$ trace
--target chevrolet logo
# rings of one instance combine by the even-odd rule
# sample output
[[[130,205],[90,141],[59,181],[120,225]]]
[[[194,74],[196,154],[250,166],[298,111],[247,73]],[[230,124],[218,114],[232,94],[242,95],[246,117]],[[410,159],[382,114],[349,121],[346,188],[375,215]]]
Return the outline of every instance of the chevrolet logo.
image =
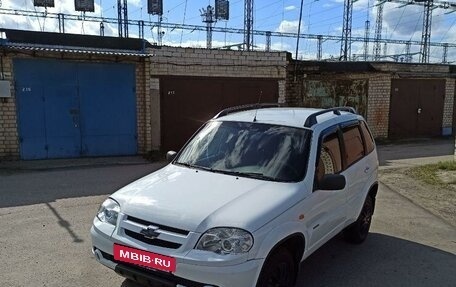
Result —
[[[141,234],[146,238],[151,239],[156,239],[160,234],[161,233],[156,231],[160,228],[159,227],[151,225],[141,230],[140,233]]]

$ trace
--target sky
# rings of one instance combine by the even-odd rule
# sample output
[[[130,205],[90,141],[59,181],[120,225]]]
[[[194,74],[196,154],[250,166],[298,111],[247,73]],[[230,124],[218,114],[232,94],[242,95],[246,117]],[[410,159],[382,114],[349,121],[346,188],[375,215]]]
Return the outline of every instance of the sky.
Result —
[[[298,27],[300,0],[254,0],[254,30],[296,33]],[[329,35],[342,35],[343,0],[304,0],[302,24],[301,33]],[[387,2],[384,7],[383,28],[383,38],[420,41],[423,18],[423,7],[414,5],[402,7],[397,3]],[[199,10],[213,4],[216,0],[163,0],[164,9],[163,22],[196,25],[204,25]],[[456,14],[444,9],[434,9],[431,41],[443,43],[456,43]],[[58,24],[54,19],[5,15],[0,14],[0,27],[17,29],[58,32]],[[370,20],[370,37],[374,37],[375,21],[377,8],[375,0],[359,0],[354,3],[352,35],[364,37],[365,20]],[[206,47],[206,31],[176,30],[164,29],[163,45],[191,47]],[[230,19],[226,21],[218,21],[214,26],[243,29],[244,23],[244,0],[230,0]],[[147,15],[147,0],[128,0],[129,20],[146,20],[157,21],[157,16]],[[90,34],[99,35],[99,23],[86,21],[65,21],[66,33]],[[95,12],[85,15],[117,18],[117,0],[95,0]],[[216,48],[228,45],[243,43],[243,35],[219,33],[214,33],[212,46]],[[33,6],[33,0],[1,0],[1,8],[44,11],[44,8]],[[315,40],[300,39],[299,59],[316,59],[317,45]],[[288,38],[272,37],[272,50],[295,52],[297,39]],[[47,12],[82,15],[74,10],[74,0],[55,0],[55,8],[47,8]],[[323,59],[338,58],[340,53],[340,42],[326,40],[323,44]],[[443,49],[440,47],[431,47],[430,62],[442,62]],[[390,45],[386,46],[388,55],[405,53],[405,45]],[[157,30],[148,28],[145,32],[145,38],[152,43],[157,41]],[[266,40],[264,36],[255,36],[254,43],[256,49],[264,49]],[[352,43],[352,52],[355,56],[363,54],[363,43]],[[114,36],[118,34],[116,25],[106,24],[104,34]],[[447,60],[456,62],[456,48],[449,48]],[[132,25],[129,29],[131,37],[138,37],[138,28]],[[419,52],[419,46],[412,46],[412,52]],[[370,55],[373,48],[370,43],[369,50]],[[447,0],[455,4],[456,0]],[[418,62],[418,55],[413,59]]]

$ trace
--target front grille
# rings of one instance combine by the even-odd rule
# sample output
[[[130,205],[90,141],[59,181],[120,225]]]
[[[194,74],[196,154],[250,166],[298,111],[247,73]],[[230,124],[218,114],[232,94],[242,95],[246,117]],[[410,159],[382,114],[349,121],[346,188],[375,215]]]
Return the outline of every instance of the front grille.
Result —
[[[126,236],[149,245],[165,248],[172,249],[177,249],[181,247],[187,240],[190,232],[185,230],[164,225],[159,224],[138,218],[132,216],[126,215],[121,222],[121,228]],[[146,238],[141,232],[150,226],[155,226],[154,231],[159,235],[154,238]]]
[[[189,231],[184,230],[176,228],[158,224],[144,220],[132,216],[129,216],[128,215],[127,220],[138,223],[142,225],[147,226],[151,225],[156,226],[160,229],[166,231],[179,234],[186,236],[189,234]]]
[[[143,235],[129,230],[125,230],[125,234],[135,239],[145,243],[148,244],[152,245],[166,248],[175,249],[180,248],[181,244],[176,243],[159,239],[156,238],[154,239],[147,238]]]

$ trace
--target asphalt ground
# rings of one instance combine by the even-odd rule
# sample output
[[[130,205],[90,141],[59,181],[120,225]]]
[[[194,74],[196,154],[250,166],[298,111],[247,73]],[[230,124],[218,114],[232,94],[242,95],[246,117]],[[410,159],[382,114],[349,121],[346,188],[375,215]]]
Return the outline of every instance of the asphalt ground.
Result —
[[[19,286],[44,286],[131,287],[135,286],[105,267],[96,262],[90,251],[91,245],[89,230],[94,216],[100,203],[111,193],[120,187],[158,168],[161,164],[147,164],[139,161],[109,164],[109,160],[101,164],[77,164],[70,166],[48,166],[42,163],[39,168],[16,164],[15,168],[3,167],[0,177],[0,286],[14,287]],[[444,221],[382,184],[378,194],[377,204],[370,235],[363,245],[349,245],[340,238],[331,240],[302,264],[297,286],[456,286],[456,229]],[[423,158],[439,157],[427,154]],[[390,164],[397,160],[393,158],[388,160]],[[399,151],[395,151],[399,156],[404,154]]]

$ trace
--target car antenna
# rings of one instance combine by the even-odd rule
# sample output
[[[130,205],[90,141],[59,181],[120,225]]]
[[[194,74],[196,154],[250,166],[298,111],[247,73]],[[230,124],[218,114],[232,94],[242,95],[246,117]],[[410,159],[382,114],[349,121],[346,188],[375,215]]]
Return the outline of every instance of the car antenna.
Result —
[[[256,122],[257,121],[256,117],[257,119],[257,114],[258,110],[261,100],[262,94],[262,90],[260,90],[260,93],[257,105],[257,108],[256,108],[254,117],[253,122]]]

